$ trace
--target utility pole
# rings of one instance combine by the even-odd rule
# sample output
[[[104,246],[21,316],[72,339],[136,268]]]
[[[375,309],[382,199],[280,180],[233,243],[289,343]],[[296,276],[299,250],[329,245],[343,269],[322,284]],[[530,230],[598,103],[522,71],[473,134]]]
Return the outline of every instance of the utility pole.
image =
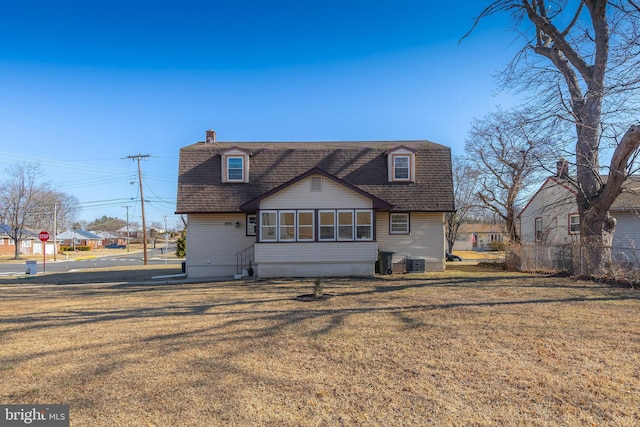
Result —
[[[54,253],[54,261],[56,261],[57,247],[57,203],[54,203],[54,227],[53,231]],[[46,241],[45,243],[45,252],[46,250]]]
[[[140,189],[141,207],[142,218],[143,238],[143,255],[144,265],[148,265],[147,250],[147,235],[145,215],[144,204],[143,185],[141,168],[140,163],[141,159],[151,157],[148,154],[144,155],[139,154],[137,155],[131,155],[126,158],[132,159],[136,159],[137,161],[139,180]]]
[[[129,207],[131,207],[127,205],[122,207],[126,208],[126,220],[127,224],[126,228],[127,236],[127,251],[129,254],[130,250],[130,239],[129,220]]]
[[[167,221],[167,217],[165,214],[164,218],[164,222],[165,240],[165,264],[167,264],[168,260],[167,261],[168,253],[168,238]]]

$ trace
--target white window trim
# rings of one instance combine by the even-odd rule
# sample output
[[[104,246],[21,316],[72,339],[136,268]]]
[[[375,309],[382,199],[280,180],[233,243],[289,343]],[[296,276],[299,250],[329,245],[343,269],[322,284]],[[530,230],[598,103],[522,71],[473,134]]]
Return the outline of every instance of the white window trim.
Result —
[[[534,219],[534,241],[537,242],[542,242],[542,217],[538,217]],[[538,225],[539,223],[540,227],[538,229]]]
[[[336,232],[336,237],[338,241],[351,241],[355,240],[354,237],[354,221],[355,223],[354,214],[354,210],[338,210],[336,215],[337,225],[336,229],[337,233]],[[347,227],[348,225],[351,229],[351,233],[348,238],[344,238],[340,237],[340,231],[341,227]],[[350,215],[351,222],[348,224],[340,224],[340,214],[344,214],[346,213]]]
[[[278,242],[278,210],[265,210],[260,212],[259,216],[260,242]],[[262,221],[263,221],[263,214],[274,214],[275,218],[275,224],[269,224],[265,226]],[[264,232],[266,228],[270,228],[268,227],[273,227],[275,231],[274,232],[274,238],[267,238]]]
[[[396,154],[392,156],[392,165],[393,169],[392,174],[393,181],[397,181],[406,182],[412,180],[412,156],[408,154]],[[398,178],[396,175],[396,160],[402,158],[407,158],[407,178]]]
[[[568,230],[569,234],[575,235],[576,234],[580,234],[580,218],[579,214],[569,214],[568,221]],[[572,225],[572,220],[573,218],[577,218],[578,220],[577,224],[574,224],[578,226],[578,230],[574,231],[571,229],[573,224]]]
[[[225,173],[227,182],[245,182],[245,156],[239,155],[229,155],[225,157],[225,164],[226,168]],[[241,179],[232,179],[230,176],[230,171],[231,169],[229,164],[232,159],[241,159]],[[238,170],[235,167],[234,170]]]
[[[374,216],[372,210],[355,210],[355,216],[354,223],[355,221],[354,234],[354,239],[357,241],[369,241],[373,240],[373,220]],[[369,229],[369,236],[371,237],[365,238],[358,238],[358,233],[357,231],[358,227],[365,227],[366,225]],[[358,213],[369,213],[369,224],[358,224]]]
[[[389,218],[389,234],[400,235],[406,235],[410,234],[410,217],[409,213],[402,213],[399,212],[395,213],[390,213]],[[402,216],[406,217],[406,230],[398,231],[394,231],[393,228],[394,223],[393,221],[393,217],[395,216]]]
[[[336,221],[337,223],[336,215],[336,211],[334,210],[319,210],[318,213],[318,240],[321,241],[336,241]],[[323,226],[321,222],[321,219],[322,213],[329,213],[333,215],[333,238],[328,239],[326,238],[322,238],[321,228],[325,227],[330,227],[327,225]]]
[[[246,217],[246,235],[249,236],[256,236],[257,232],[258,225],[257,221],[257,215],[255,214],[247,214]],[[251,226],[250,218],[252,218],[253,216],[253,231],[250,230],[250,224]]]
[[[277,233],[278,241],[283,242],[295,242],[297,238],[297,216],[295,210],[279,210],[277,215],[278,221]],[[282,223],[282,215],[286,214],[292,214],[293,218],[293,224],[286,224],[286,225]],[[292,229],[293,233],[291,238],[283,238],[282,234],[282,230],[286,228]]]
[[[305,242],[310,241],[315,241],[315,233],[316,235],[315,229],[316,227],[315,222],[315,211],[311,210],[298,210],[297,213],[297,220],[296,235],[297,241]],[[306,228],[311,227],[312,235],[311,239],[302,239],[299,235],[299,230],[301,226]],[[311,224],[310,226],[306,224],[302,225],[300,223],[300,214],[304,214],[309,212],[311,215]]]

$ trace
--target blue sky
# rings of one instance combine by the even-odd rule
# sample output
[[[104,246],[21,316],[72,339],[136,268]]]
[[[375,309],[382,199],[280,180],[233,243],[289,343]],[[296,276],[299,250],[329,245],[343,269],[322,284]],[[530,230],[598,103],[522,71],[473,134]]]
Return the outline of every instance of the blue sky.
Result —
[[[319,2],[283,1],[174,1],[98,0],[91,2],[69,1],[41,1],[5,2],[0,19],[0,181],[6,179],[4,171],[12,162],[39,162],[52,186],[80,199],[81,219],[91,221],[104,215],[125,218],[128,204],[131,220],[141,222],[136,162],[125,159],[129,155],[150,154],[142,163],[147,222],[163,222],[166,215],[169,227],[179,222],[175,210],[179,148],[204,139],[206,129],[215,129],[219,141],[322,141],[426,139],[452,147],[453,154],[461,154],[472,118],[482,117],[497,105],[510,106],[509,94],[498,94],[493,74],[505,67],[515,50],[507,21],[485,20],[466,41],[457,44],[483,8],[483,1],[460,1],[449,7],[446,2],[330,0]]]

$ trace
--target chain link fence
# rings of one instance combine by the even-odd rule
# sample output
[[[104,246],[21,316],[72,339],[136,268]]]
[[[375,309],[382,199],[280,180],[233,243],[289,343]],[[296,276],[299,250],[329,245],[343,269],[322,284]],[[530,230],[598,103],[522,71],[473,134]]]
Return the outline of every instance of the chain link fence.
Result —
[[[533,245],[511,245],[507,247],[505,261],[509,269],[532,272],[565,273],[578,276],[588,276],[592,270],[588,264],[590,252],[596,250],[611,253],[611,262],[608,266],[608,274],[611,278],[636,281],[640,280],[640,248],[634,247],[589,247],[578,244],[560,245],[552,245],[537,244]]]

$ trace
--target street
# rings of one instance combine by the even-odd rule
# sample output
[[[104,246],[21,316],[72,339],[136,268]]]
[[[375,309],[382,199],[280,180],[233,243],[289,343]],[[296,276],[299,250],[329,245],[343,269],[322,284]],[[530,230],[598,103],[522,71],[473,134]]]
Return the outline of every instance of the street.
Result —
[[[129,252],[123,251],[123,254],[110,254],[102,256],[98,255],[84,256],[80,252],[75,259],[72,255],[57,255],[57,262],[47,258],[46,266],[43,266],[43,262],[42,258],[30,260],[36,262],[37,274],[43,273],[43,268],[46,267],[46,273],[57,273],[82,270],[85,269],[106,268],[122,266],[128,266],[143,265],[143,252]],[[169,255],[164,255],[159,248],[147,250],[148,264],[179,264],[184,260],[175,258],[170,249]],[[24,275],[26,271],[26,260],[19,262],[14,262],[0,263],[0,276],[20,275]]]

